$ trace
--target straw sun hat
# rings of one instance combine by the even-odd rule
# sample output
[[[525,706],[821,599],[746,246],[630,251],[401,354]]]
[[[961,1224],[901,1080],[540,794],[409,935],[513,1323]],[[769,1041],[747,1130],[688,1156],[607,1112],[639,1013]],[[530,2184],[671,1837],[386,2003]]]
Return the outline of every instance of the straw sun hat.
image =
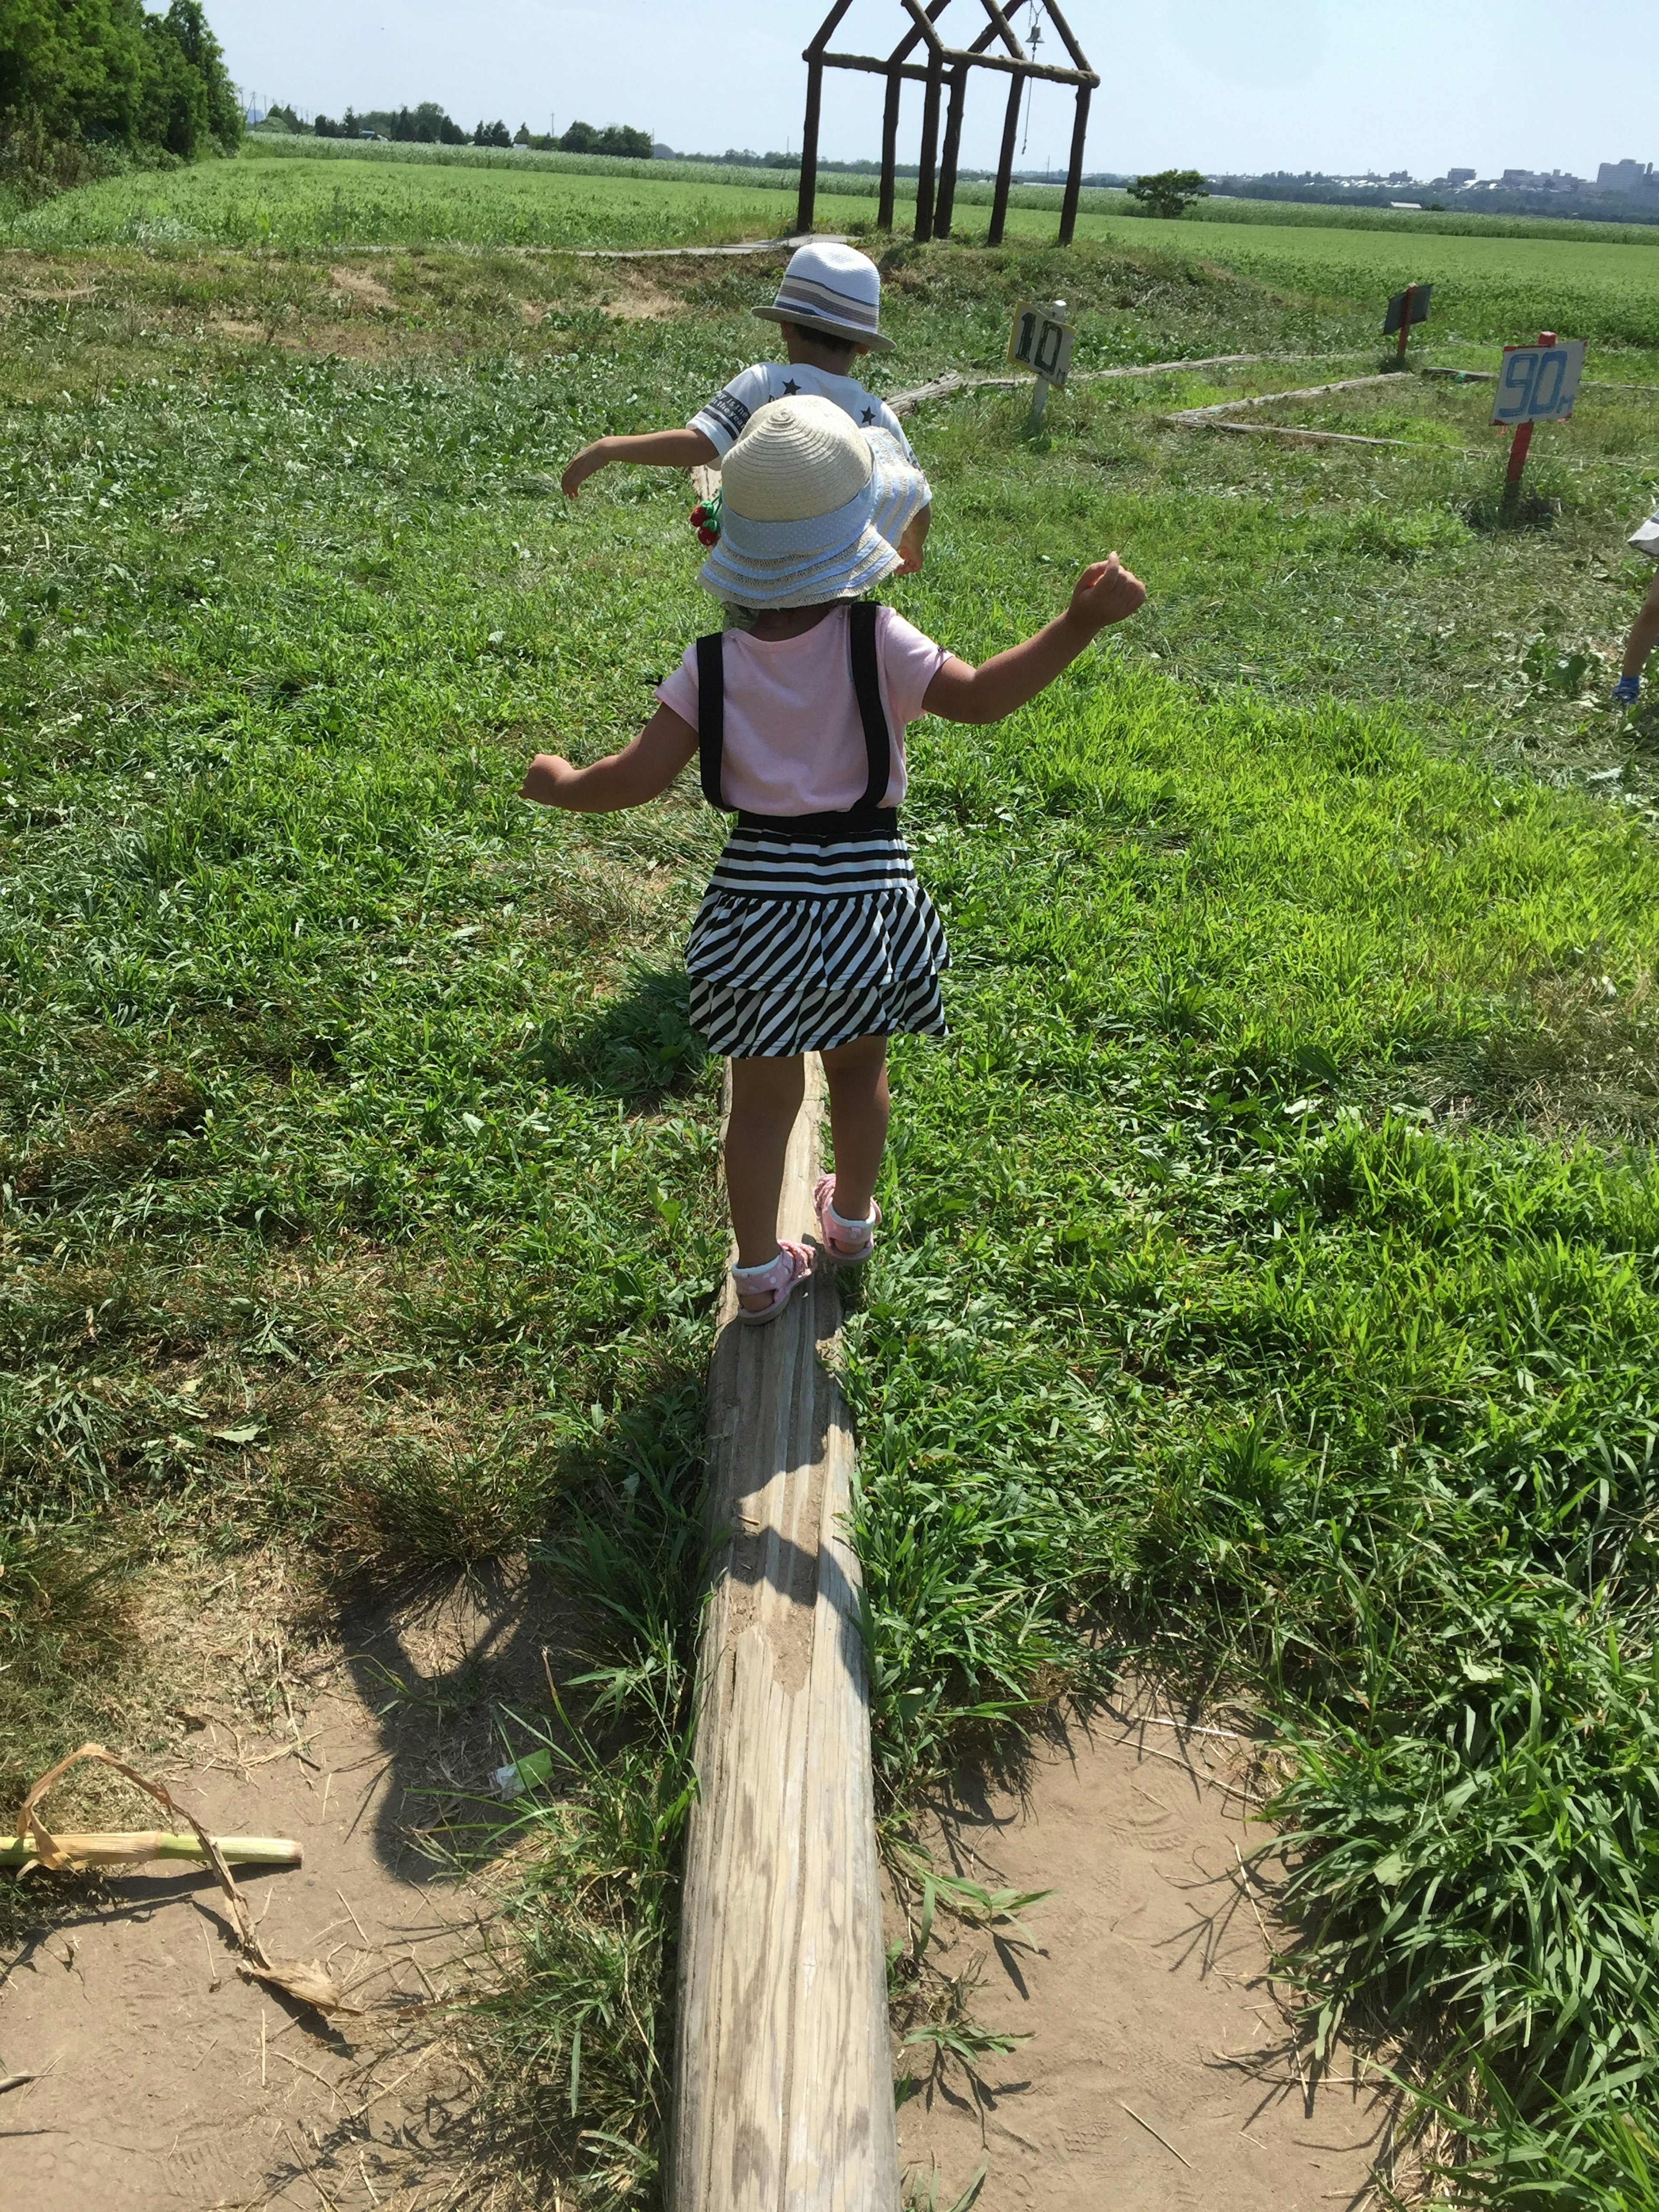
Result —
[[[700,572],[700,580],[715,596],[733,605],[757,610],[796,607],[857,597],[900,565],[897,541],[908,523],[932,497],[927,480],[887,431],[863,431],[833,401],[805,394],[759,408],[723,459],[720,536]]]
[[[773,304],[753,308],[756,318],[851,339],[875,351],[891,351],[893,342],[879,332],[880,276],[876,264],[865,255],[842,243],[814,242],[797,249],[787,265]]]

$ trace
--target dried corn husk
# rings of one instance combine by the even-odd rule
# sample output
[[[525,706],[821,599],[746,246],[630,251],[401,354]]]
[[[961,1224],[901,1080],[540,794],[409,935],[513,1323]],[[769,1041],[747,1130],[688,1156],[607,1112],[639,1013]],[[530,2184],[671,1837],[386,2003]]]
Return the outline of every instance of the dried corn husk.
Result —
[[[179,1806],[163,1785],[148,1779],[100,1745],[86,1743],[34,1782],[20,1809],[15,1824],[16,1840],[27,1855],[23,1861],[52,1871],[75,1871],[95,1861],[77,1857],[70,1844],[92,1838],[54,1836],[40,1816],[39,1808],[52,1787],[74,1765],[87,1760],[103,1764],[122,1774],[189,1827],[197,1843],[197,1856],[211,1868],[225,1896],[244,1961],[243,1972],[323,2013],[362,2013],[317,1962],[272,1960],[266,1954],[227,1862],[225,1850],[187,1808]]]

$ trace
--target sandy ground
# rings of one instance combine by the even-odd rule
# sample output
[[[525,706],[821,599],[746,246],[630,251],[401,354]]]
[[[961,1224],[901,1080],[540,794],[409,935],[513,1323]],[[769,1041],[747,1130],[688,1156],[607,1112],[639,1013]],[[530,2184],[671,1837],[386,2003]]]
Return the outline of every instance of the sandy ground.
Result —
[[[455,1879],[422,1847],[422,1832],[477,1805],[499,1756],[491,1706],[543,1702],[543,1651],[559,1652],[557,1616],[526,1578],[507,1577],[345,1621],[283,1662],[280,1686],[293,1723],[264,1734],[228,1705],[204,1713],[173,1757],[142,1762],[221,1832],[290,1834],[305,1846],[302,1870],[246,1874],[243,1885],[270,1956],[320,1960],[363,2011],[328,2020],[241,1976],[222,1900],[210,1876],[153,1871],[81,1887],[52,1929],[0,1964],[0,2203],[37,2212],[467,2211],[518,2200],[478,2100],[482,2083],[435,2000],[487,1978],[490,1891]],[[1015,1787],[967,1791],[937,1809],[928,1839],[938,1863],[985,1887],[1055,1893],[1021,1914],[1036,1950],[953,1923],[935,1964],[970,1984],[964,2010],[982,2026],[1025,2038],[1012,2054],[929,2069],[927,2045],[899,2051],[918,2083],[899,2114],[909,2205],[950,2212],[985,2168],[976,2212],[1313,2212],[1358,2204],[1389,2143],[1388,2112],[1356,2087],[1346,2064],[1315,2097],[1267,1970],[1273,1930],[1272,1863],[1253,1884],[1239,1863],[1264,1839],[1250,1813],[1237,1743],[1153,1723],[1101,1721],[1041,1746]],[[904,1936],[904,1908],[890,1899],[890,1938]]]
[[[968,2012],[986,2027],[1030,2038],[1009,2056],[981,2061],[976,2082],[957,2063],[927,2079],[899,2112],[901,2150],[915,2202],[947,2212],[985,2166],[979,2212],[1322,2212],[1363,2198],[1388,2141],[1388,2116],[1339,2064],[1338,2079],[1307,2094],[1305,2067],[1267,1978],[1272,1886],[1250,1883],[1239,1864],[1265,1840],[1248,1802],[1229,1787],[1237,1766],[1226,1742],[1148,1723],[1127,1729],[1104,1719],[1042,1747],[1016,1790],[988,1789],[943,1807],[932,1839],[937,1863],[984,1887],[1055,1893],[1021,1915],[1036,1952],[962,1929],[939,1962],[948,1974],[979,1973]],[[931,2055],[925,2046],[905,2055],[921,2076]]]
[[[238,1721],[207,1718],[173,1762],[139,1761],[219,1832],[289,1835],[304,1845],[302,1869],[245,1873],[241,1883],[269,1956],[320,1960],[362,2012],[325,2019],[240,1974],[222,1898],[211,1876],[155,1869],[84,1886],[67,1917],[0,1966],[0,2074],[36,2076],[0,2095],[0,2202],[41,2212],[180,2212],[257,2206],[368,2212],[370,2207],[483,2203],[492,2181],[467,2124],[481,2085],[434,2001],[461,1984],[477,1988],[490,1896],[448,1875],[420,1846],[420,1831],[483,1792],[500,1754],[477,1683],[506,1697],[538,1684],[543,1622],[524,1587],[471,1584],[377,1618],[343,1622],[331,1647],[293,1657],[284,1680],[296,1721],[285,1737],[252,1733]],[[132,1825],[153,1825],[135,1803]]]

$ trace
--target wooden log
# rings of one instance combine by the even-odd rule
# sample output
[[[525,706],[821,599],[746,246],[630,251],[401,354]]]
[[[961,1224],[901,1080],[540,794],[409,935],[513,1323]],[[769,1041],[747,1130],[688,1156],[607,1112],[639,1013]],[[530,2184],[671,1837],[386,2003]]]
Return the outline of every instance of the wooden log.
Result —
[[[966,69],[959,66],[951,76],[939,179],[934,220],[934,236],[947,240],[951,234],[963,120],[963,99],[967,76]]]
[[[728,1278],[709,1390],[710,1525],[719,1546],[703,1626],[695,1757],[699,1788],[690,1825],[682,1928],[672,2200],[674,2212],[892,2212],[898,2181],[858,1565],[846,1532],[854,1454],[848,1412],[818,1352],[840,1326],[834,1273],[824,1268],[778,1321],[758,1329],[740,1324]],[[806,1097],[791,1138],[779,1218],[782,1235],[817,1237],[811,1206],[824,1092],[820,1063],[809,1055]]]
[[[809,57],[807,95],[803,129],[802,153],[799,184],[796,226],[798,234],[811,234],[814,222],[823,65],[816,57]]]
[[[1021,104],[1024,92],[1024,80],[1017,76],[1011,82],[1005,116],[1003,136],[1000,153],[988,239],[988,245],[997,246],[1003,242],[1016,149]]]
[[[1282,401],[1298,400],[1394,381],[1394,372],[1380,372],[1293,390],[1240,397],[1183,410],[1168,419],[1191,424],[1241,410],[1264,407]]]
[[[1073,138],[1057,241],[1060,246],[1068,246],[1073,242],[1080,196],[1091,88],[1085,83],[1078,89]]]
[[[933,238],[940,108],[943,76],[936,58],[927,74],[925,87],[914,237],[917,243],[926,243]]]
[[[896,67],[889,73],[884,97],[880,181],[877,222],[878,229],[890,233],[893,228],[896,195],[896,147],[903,80]]]

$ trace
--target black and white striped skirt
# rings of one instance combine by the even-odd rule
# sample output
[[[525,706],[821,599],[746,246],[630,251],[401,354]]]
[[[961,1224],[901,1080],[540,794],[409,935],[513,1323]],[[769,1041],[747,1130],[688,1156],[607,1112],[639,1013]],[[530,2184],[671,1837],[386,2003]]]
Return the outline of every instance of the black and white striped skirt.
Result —
[[[938,976],[949,960],[944,932],[897,831],[802,836],[740,824],[732,831],[690,930],[686,947],[691,1023],[713,1050],[735,1057],[777,1056],[826,1050],[863,1036],[946,1033]]]

